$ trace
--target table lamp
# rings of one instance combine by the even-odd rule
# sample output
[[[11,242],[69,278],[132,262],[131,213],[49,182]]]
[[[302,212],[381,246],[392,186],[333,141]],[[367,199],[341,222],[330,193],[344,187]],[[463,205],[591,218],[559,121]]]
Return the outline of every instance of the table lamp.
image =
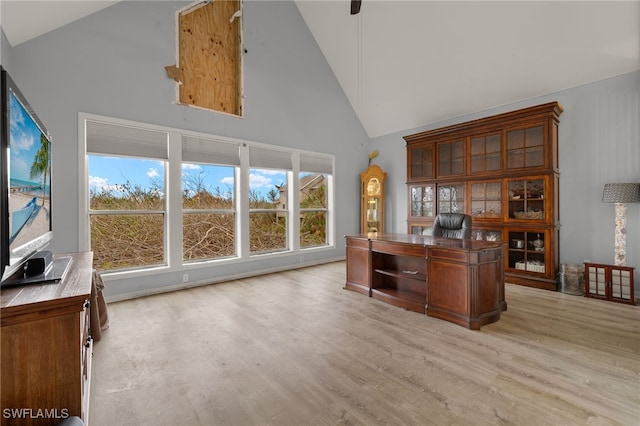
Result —
[[[615,203],[615,266],[626,266],[626,233],[627,211],[626,203],[636,203],[640,202],[640,183],[611,183],[605,184],[602,198],[602,202]]]

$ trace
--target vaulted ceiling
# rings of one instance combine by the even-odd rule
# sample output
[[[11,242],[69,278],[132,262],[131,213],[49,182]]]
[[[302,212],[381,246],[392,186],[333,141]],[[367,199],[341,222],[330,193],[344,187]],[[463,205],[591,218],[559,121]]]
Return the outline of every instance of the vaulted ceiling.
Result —
[[[48,1],[26,0],[0,0],[0,16],[3,30],[10,44],[15,46],[100,10],[119,2],[115,0],[110,1],[92,0],[59,1],[53,0]]]
[[[391,1],[363,0],[360,14],[351,17],[347,1],[304,1],[296,1],[300,11],[370,137],[375,137],[523,100],[640,69],[640,2],[580,1]]]
[[[640,1],[495,1],[363,0],[360,14],[350,15],[350,0],[295,0],[297,6],[369,136],[376,137],[543,95],[640,69]],[[0,10],[3,30],[13,46],[115,3],[116,1],[1,1]]]

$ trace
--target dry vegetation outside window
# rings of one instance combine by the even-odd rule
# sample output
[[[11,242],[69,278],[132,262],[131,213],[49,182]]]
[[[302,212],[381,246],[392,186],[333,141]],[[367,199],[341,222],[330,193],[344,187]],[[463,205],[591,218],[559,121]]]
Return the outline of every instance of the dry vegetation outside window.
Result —
[[[333,157],[322,154],[296,151],[280,147],[235,140],[214,135],[184,133],[178,129],[159,128],[146,124],[94,116],[90,119],[84,119],[87,181],[86,206],[89,248],[95,253],[93,267],[101,271],[121,271],[182,264],[227,258],[243,258],[275,252],[293,252],[330,245],[331,223],[330,195],[333,187]],[[169,239],[169,235],[178,235],[179,231],[182,237],[181,244]],[[178,161],[181,173],[169,173]],[[181,207],[167,201],[181,198]],[[299,235],[296,242],[290,238]],[[174,146],[180,140],[181,147]]]

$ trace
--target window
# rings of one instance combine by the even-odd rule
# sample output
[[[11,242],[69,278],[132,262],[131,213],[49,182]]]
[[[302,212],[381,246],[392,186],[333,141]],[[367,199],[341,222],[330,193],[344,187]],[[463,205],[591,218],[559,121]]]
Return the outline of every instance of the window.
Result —
[[[81,137],[85,137],[84,181],[86,186],[80,198],[82,209],[80,228],[85,237],[80,249],[94,251],[94,268],[110,272],[150,270],[165,267],[180,268],[186,265],[208,262],[247,260],[259,255],[294,255],[302,250],[315,250],[333,246],[335,239],[333,221],[333,156],[156,126],[81,113]]]
[[[237,252],[235,243],[236,239],[235,178],[236,170],[240,164],[239,153],[239,145],[212,140],[189,137],[183,137],[182,150],[182,207],[183,211],[182,224],[183,261],[187,262],[235,256]]]
[[[166,188],[165,184],[167,151],[167,134],[129,127],[116,127],[97,122],[88,122],[86,127],[88,160],[89,220],[91,249],[94,253],[94,267],[101,270],[128,269],[166,264],[165,251],[166,207],[165,200]]]
[[[259,254],[285,250],[289,249],[288,238],[288,224],[289,212],[287,176],[292,169],[292,161],[290,152],[266,149],[261,147],[250,147],[250,162],[251,168],[249,172],[250,185],[249,202],[249,217],[250,253]]]
[[[327,205],[326,200],[326,183],[327,177],[323,174],[315,174],[301,173],[299,181],[300,185],[300,248],[311,247],[326,244],[327,240],[326,229],[326,209]]]
[[[328,188],[329,176],[332,169],[332,165],[329,159],[301,154],[300,159],[299,188],[300,234],[300,248],[307,248],[320,246],[328,244],[327,226],[328,210]]]

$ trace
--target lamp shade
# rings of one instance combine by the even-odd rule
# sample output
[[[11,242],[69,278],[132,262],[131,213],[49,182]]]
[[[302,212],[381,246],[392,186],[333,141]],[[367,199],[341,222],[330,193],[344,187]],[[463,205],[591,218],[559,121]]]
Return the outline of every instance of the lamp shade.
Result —
[[[602,202],[611,203],[636,203],[640,202],[640,183],[608,183],[610,184],[605,184],[602,198]]]

